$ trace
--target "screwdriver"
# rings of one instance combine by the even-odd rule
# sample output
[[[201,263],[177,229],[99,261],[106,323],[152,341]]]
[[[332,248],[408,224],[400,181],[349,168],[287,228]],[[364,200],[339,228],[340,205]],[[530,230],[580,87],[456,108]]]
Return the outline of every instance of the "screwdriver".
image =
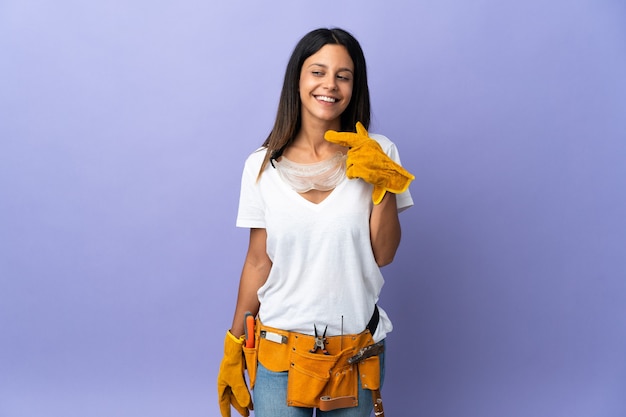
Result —
[[[244,316],[244,321],[245,343],[245,348],[252,348],[255,346],[254,333],[255,319],[251,312],[246,312]]]

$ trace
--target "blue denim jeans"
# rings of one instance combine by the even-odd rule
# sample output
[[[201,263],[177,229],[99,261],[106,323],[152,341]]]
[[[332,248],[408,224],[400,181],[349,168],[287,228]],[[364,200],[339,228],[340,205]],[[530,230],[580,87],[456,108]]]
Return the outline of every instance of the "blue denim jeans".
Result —
[[[255,386],[253,391],[254,409],[254,413],[255,417],[313,417],[313,408],[292,407],[287,405],[286,397],[288,372],[273,372],[265,368],[259,361],[257,370]],[[358,397],[358,406],[349,408],[338,409],[325,412],[317,410],[315,416],[320,417],[368,417],[372,414],[373,404],[371,391],[362,388],[359,380]],[[384,353],[380,354],[381,378],[381,389],[384,379]]]

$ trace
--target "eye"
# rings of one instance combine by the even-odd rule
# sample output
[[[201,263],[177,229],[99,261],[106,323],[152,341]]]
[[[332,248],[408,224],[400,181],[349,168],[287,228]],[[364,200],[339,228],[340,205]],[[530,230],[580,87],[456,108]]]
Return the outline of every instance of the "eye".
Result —
[[[339,74],[338,73],[337,78],[343,81],[349,81],[351,79],[349,75],[345,74]]]
[[[324,72],[322,71],[313,71],[311,72],[313,76],[319,77],[323,77],[324,76]]]

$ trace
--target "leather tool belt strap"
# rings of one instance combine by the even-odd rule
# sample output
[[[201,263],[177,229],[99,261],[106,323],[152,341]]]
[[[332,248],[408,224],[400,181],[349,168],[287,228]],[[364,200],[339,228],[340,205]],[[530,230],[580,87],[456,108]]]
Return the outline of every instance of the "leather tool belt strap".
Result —
[[[299,333],[290,332],[265,326],[257,319],[255,348],[244,348],[244,352],[251,385],[254,386],[256,372],[257,360],[272,372],[288,372],[287,405],[292,406],[318,408],[323,411],[327,411],[339,408],[358,406],[358,384],[360,379],[362,388],[375,391],[380,389],[380,363],[378,355],[381,350],[370,355],[359,355],[369,346],[375,345],[371,332],[366,330],[359,334],[325,337],[324,342],[324,351],[312,349],[316,346],[316,337]]]

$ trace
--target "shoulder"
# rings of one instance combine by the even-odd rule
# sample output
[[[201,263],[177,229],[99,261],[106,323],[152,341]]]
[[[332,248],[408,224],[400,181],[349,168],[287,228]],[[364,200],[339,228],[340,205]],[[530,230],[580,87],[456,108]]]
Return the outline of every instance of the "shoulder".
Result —
[[[260,168],[264,160],[266,153],[266,147],[260,147],[248,156],[245,161],[245,170],[254,170],[258,174]]]
[[[393,143],[389,138],[384,135],[377,133],[369,133],[368,135],[373,139],[375,139],[381,146],[386,145],[393,145]]]
[[[389,139],[389,138],[384,135],[376,133],[369,133],[370,138],[371,138],[377,141],[385,153],[389,155],[389,154],[393,153],[395,154],[397,152],[395,143]]]
[[[263,147],[259,147],[247,157],[246,162],[246,164],[250,163],[254,164],[255,163],[262,163],[263,160],[265,156],[267,148]]]

